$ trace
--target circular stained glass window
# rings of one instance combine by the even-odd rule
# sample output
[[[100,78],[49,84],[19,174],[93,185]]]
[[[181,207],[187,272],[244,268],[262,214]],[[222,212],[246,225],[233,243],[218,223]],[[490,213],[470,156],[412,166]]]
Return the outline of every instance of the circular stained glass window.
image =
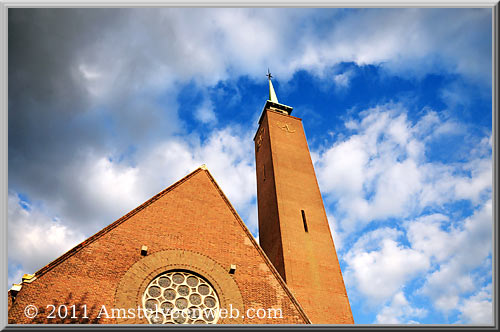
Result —
[[[150,324],[215,324],[219,317],[219,300],[215,291],[211,285],[203,278],[197,275],[187,271],[169,271],[158,276],[150,282],[145,291],[142,300],[145,311],[145,315]]]

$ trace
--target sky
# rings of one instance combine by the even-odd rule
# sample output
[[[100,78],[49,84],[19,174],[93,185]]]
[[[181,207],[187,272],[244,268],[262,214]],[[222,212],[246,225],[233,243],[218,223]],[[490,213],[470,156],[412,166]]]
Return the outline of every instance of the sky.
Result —
[[[294,107],[293,115],[302,119],[356,324],[492,324],[492,12],[490,8],[434,9],[405,8],[393,9],[235,8],[9,9],[8,18],[8,282],[19,282],[23,273],[32,273],[205,163],[254,236],[258,238],[255,162],[253,138],[268,94],[267,69],[271,71],[279,102]]]

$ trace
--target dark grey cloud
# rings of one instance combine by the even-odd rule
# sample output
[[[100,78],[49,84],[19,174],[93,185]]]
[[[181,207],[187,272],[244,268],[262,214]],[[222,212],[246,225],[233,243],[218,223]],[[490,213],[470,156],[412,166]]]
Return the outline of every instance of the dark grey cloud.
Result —
[[[145,86],[156,64],[147,61],[155,49],[135,48],[127,33],[130,19],[128,11],[112,9],[9,9],[8,57],[9,61],[8,81],[9,87],[8,101],[9,123],[9,188],[27,194],[31,199],[43,201],[61,209],[50,213],[73,217],[74,222],[93,221],[107,217],[97,210],[91,194],[83,192],[77,180],[79,175],[84,174],[92,159],[103,155],[118,158],[134,146],[141,145],[155,137],[169,134],[177,130],[177,121],[175,101],[165,97],[165,107],[155,101],[161,89],[155,93],[144,93]],[[97,73],[116,64],[120,64],[104,83],[94,89],[91,75],[104,75]],[[99,97],[100,89],[105,95]]]
[[[98,38],[101,29],[106,27],[105,22],[112,22],[105,19],[107,11],[95,11],[91,10],[84,15],[81,10],[57,9],[9,9],[8,57],[9,61],[8,79],[9,89],[8,97],[9,125],[9,160],[12,171],[19,170],[32,163],[38,164],[49,161],[59,164],[65,159],[70,159],[77,151],[76,146],[88,146],[99,147],[103,134],[98,122],[90,123],[78,120],[89,111],[91,104],[88,92],[81,76],[75,74],[79,54],[88,46],[89,42]],[[100,20],[100,24],[88,24]]]
[[[182,130],[184,126],[179,122],[176,98],[179,87],[190,80],[198,81],[200,86],[209,85],[228,75],[228,68],[237,68],[237,73],[248,72],[250,67],[242,65],[247,59],[262,58],[270,49],[254,49],[259,58],[240,48],[269,43],[274,37],[259,36],[257,41],[252,34],[258,28],[264,31],[268,28],[262,24],[273,11],[263,10],[258,18],[255,11],[221,9],[212,17],[202,9],[9,9],[8,55],[9,59],[9,188],[46,205],[47,214],[60,216],[65,223],[92,233],[124,212],[100,204],[86,183],[85,177],[97,176],[92,167],[100,160],[107,158],[133,165],[146,156],[157,143]],[[239,16],[242,33],[230,28],[237,22]],[[246,17],[258,19],[245,21]],[[254,63],[253,67],[265,68]],[[181,110],[188,113],[196,110]]]

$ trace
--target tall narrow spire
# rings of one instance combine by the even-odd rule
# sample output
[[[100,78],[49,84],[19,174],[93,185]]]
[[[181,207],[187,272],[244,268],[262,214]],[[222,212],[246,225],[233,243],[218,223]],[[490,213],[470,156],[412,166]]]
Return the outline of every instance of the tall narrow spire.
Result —
[[[278,100],[271,80],[272,76],[268,67],[268,73],[266,76],[268,77],[269,83],[269,99],[271,102],[278,103]]]
[[[279,103],[271,80],[272,76],[268,67],[268,72],[266,76],[268,77],[269,83],[269,99],[267,100],[260,117],[259,120],[259,124],[261,123],[264,113],[265,115],[266,110],[270,110],[276,112],[282,113],[288,115],[290,115],[293,109],[293,107],[282,104]]]

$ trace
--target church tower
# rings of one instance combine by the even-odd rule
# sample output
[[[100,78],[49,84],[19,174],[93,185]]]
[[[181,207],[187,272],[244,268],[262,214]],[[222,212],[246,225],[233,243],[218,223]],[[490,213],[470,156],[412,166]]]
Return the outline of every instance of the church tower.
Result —
[[[301,119],[290,115],[293,108],[279,103],[271,81],[272,76],[268,72],[269,86],[269,95],[259,120],[259,127],[254,139],[255,144],[259,230],[259,243],[307,314],[313,324],[350,324],[354,323],[336,252],[302,124]]]

